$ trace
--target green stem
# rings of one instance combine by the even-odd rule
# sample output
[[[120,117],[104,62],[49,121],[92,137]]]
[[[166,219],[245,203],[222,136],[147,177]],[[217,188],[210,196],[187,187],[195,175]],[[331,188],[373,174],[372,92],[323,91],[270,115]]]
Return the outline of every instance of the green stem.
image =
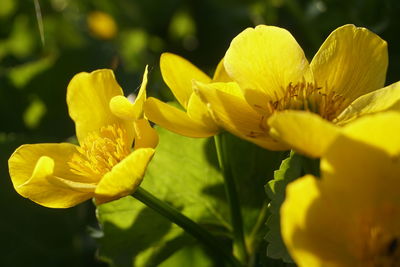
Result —
[[[215,145],[220,168],[223,174],[226,194],[230,209],[230,213],[231,221],[233,229],[234,253],[239,259],[243,263],[247,262],[248,256],[244,235],[243,227],[243,223],[239,200],[236,185],[228,159],[225,148],[224,133],[214,136]]]
[[[242,266],[238,260],[229,252],[225,249],[223,247],[217,239],[199,225],[181,213],[176,209],[165,202],[157,198],[149,192],[139,186],[132,195],[134,197],[150,208],[157,212],[179,226],[188,233],[204,244],[207,248],[217,256],[220,257],[222,256],[230,266],[237,267]]]
[[[254,226],[248,239],[249,249],[250,252],[254,252],[256,249],[258,245],[259,241],[259,234],[260,230],[266,227],[265,224],[267,220],[268,216],[268,204],[265,202],[262,207],[258,216],[255,226]]]

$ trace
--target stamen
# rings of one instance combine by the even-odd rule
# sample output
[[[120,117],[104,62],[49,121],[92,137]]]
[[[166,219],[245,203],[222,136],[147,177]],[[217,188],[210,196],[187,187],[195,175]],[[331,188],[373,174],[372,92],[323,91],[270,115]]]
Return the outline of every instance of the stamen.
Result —
[[[296,84],[290,83],[284,90],[284,96],[280,98],[276,97],[277,101],[269,101],[268,106],[270,112],[286,110],[303,110],[312,112],[318,114],[327,120],[331,121],[342,111],[346,104],[346,100],[343,96],[336,94],[333,90],[327,93],[320,87],[313,83],[304,81]]]
[[[95,132],[89,133],[78,149],[78,153],[74,154],[71,160],[68,164],[70,167],[72,172],[79,175],[98,180],[106,173],[110,171],[118,163],[130,153],[130,144],[128,144],[128,140],[126,130],[117,125],[108,125]]]

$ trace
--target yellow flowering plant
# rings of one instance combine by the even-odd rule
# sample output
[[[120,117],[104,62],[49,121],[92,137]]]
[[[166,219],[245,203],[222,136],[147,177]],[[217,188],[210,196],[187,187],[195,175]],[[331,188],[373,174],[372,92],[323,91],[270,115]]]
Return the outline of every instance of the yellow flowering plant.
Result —
[[[74,75],[67,88],[67,104],[69,114],[75,124],[77,144],[67,143],[26,144],[17,148],[8,161],[10,177],[15,190],[23,197],[49,208],[68,208],[93,198],[100,227],[93,232],[100,245],[98,256],[114,266],[231,266],[240,267],[277,266],[293,263],[303,266],[396,266],[400,258],[399,198],[398,193],[400,138],[399,88],[397,83],[384,87],[388,59],[386,42],[367,29],[344,24],[330,34],[310,63],[294,38],[287,30],[272,26],[261,25],[245,30],[235,37],[218,65],[212,78],[185,59],[172,53],[162,53],[160,60],[161,76],[182,108],[165,103],[153,97],[147,98],[148,67],[144,73],[142,82],[134,102],[125,97],[111,70],[105,69]]]

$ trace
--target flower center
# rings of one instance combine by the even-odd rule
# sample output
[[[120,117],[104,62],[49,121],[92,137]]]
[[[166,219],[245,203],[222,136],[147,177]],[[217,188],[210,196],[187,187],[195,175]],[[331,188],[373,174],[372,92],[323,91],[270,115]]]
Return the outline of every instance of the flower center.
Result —
[[[327,93],[315,84],[304,81],[296,84],[290,83],[289,84],[284,91],[284,96],[280,98],[277,97],[278,100],[269,102],[268,105],[272,114],[273,111],[290,110],[303,110],[312,112],[318,114],[325,119],[331,121],[341,112],[347,103],[346,99],[333,91]]]
[[[393,203],[385,202],[375,208],[379,208],[377,212],[367,211],[366,214],[360,216],[360,221],[355,223],[358,232],[354,238],[355,245],[352,247],[357,249],[358,260],[364,264],[364,266],[380,266],[384,267],[395,266],[399,266],[400,260],[400,232],[398,229],[398,208]]]
[[[127,135],[126,130],[115,124],[103,127],[99,130],[88,134],[78,149],[78,153],[74,154],[68,165],[70,166],[72,173],[94,179],[98,181],[104,174],[110,171],[118,163],[130,153],[130,146]]]
[[[367,263],[367,266],[399,266],[397,265],[400,261],[400,236],[394,236],[390,235],[383,229],[379,227],[372,227],[369,232],[369,238],[368,238],[364,248],[363,262]]]

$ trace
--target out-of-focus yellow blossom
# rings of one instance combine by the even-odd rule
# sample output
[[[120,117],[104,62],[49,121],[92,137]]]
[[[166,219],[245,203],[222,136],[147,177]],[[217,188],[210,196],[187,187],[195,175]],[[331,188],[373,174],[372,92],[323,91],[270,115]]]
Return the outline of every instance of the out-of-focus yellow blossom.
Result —
[[[220,107],[222,102],[227,107],[235,104],[219,92],[239,86],[247,102],[259,115],[258,128],[248,128],[244,134],[256,138],[260,129],[272,135],[270,139],[277,138],[283,146],[269,146],[266,142],[265,149],[284,149],[288,146],[314,157],[320,156],[322,152],[329,142],[329,137],[335,135],[333,124],[343,125],[362,115],[374,113],[381,111],[400,108],[400,94],[399,83],[383,88],[388,62],[386,42],[365,28],[358,28],[353,25],[345,25],[332,32],[309,64],[301,48],[291,34],[283,28],[261,25],[254,28],[248,28],[233,39],[224,59],[224,66],[227,73],[235,83],[213,84],[197,84],[201,98],[210,106],[214,115],[222,121],[235,114],[229,114]],[[295,118],[284,114],[286,110],[305,111]],[[297,114],[293,111],[289,114]]]
[[[321,160],[322,178],[318,179],[310,175],[305,176],[288,185],[286,198],[281,208],[281,226],[283,239],[292,257],[299,266],[313,267],[318,266],[398,266],[400,257],[400,114],[395,112],[386,112],[365,117],[347,125],[329,147]]]
[[[70,116],[75,122],[77,138],[79,142],[79,146],[67,143],[48,144],[29,144],[20,146],[12,155],[9,160],[9,171],[14,187],[19,194],[43,206],[55,208],[68,208],[93,197],[98,205],[130,194],[141,184],[146,168],[154,153],[154,148],[158,142],[158,135],[143,116],[143,103],[146,98],[147,72],[147,67],[136,102],[132,103],[123,96],[123,92],[115,79],[112,70],[98,70],[91,73],[80,73],[74,76],[68,86],[67,93],[67,102]]]
[[[109,14],[99,11],[93,11],[88,14],[87,19],[87,23],[90,33],[94,36],[100,39],[105,39],[105,40],[114,38],[116,36],[118,29],[116,24],[114,20]]]

